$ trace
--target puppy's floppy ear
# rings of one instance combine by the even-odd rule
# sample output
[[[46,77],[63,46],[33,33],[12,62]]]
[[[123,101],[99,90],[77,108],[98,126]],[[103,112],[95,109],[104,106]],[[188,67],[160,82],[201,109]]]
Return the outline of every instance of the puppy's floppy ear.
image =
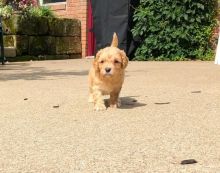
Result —
[[[113,35],[112,44],[111,42],[111,47],[118,47],[118,38],[116,33],[114,33]]]
[[[99,71],[99,65],[98,67],[99,61],[98,63],[101,53],[102,53],[102,49],[98,51],[93,62],[93,65],[96,71]]]
[[[124,68],[124,70],[127,66],[129,61],[128,57],[127,57],[125,52],[122,50],[120,52],[122,60],[122,68]]]

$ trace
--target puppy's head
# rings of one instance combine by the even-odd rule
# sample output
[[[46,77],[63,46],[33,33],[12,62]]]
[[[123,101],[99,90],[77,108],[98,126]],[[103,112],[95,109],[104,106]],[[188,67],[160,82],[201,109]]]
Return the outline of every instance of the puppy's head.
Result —
[[[110,47],[105,48],[101,50],[96,54],[96,58],[94,62],[94,67],[98,73],[99,72],[101,76],[107,77],[113,77],[118,74],[122,72],[127,66],[129,60],[124,51],[117,48],[118,44],[118,39],[116,34],[114,32],[112,43]]]

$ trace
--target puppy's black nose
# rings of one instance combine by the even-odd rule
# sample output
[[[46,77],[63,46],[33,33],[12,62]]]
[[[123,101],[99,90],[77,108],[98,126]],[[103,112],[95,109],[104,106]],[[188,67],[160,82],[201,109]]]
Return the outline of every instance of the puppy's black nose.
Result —
[[[105,70],[108,74],[111,70],[111,68],[106,67]]]

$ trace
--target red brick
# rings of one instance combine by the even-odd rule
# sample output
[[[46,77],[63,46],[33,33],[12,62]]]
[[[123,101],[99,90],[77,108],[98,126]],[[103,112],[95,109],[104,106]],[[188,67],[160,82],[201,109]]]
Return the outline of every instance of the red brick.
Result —
[[[56,14],[60,17],[71,18],[75,18],[80,20],[81,22],[81,33],[82,39],[81,37],[82,45],[82,57],[84,57],[86,56],[87,46],[87,8],[88,10],[87,4],[88,4],[87,0],[67,0],[67,3],[65,4],[66,10],[62,9],[65,7],[63,6],[59,6],[53,7],[54,10]]]

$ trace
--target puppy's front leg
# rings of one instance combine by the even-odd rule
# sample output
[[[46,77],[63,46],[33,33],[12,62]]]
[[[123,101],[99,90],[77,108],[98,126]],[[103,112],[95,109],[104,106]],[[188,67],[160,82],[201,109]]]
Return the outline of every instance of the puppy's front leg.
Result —
[[[89,91],[89,97],[88,102],[90,103],[94,103],[94,96],[92,88],[90,86]]]
[[[94,104],[94,109],[97,111],[106,110],[106,105],[105,107],[104,101],[102,97],[102,93],[98,88],[94,88],[93,92]]]
[[[119,95],[120,91],[116,92],[114,92],[110,93],[110,107],[112,108],[116,108],[121,106],[120,100],[119,99]]]

